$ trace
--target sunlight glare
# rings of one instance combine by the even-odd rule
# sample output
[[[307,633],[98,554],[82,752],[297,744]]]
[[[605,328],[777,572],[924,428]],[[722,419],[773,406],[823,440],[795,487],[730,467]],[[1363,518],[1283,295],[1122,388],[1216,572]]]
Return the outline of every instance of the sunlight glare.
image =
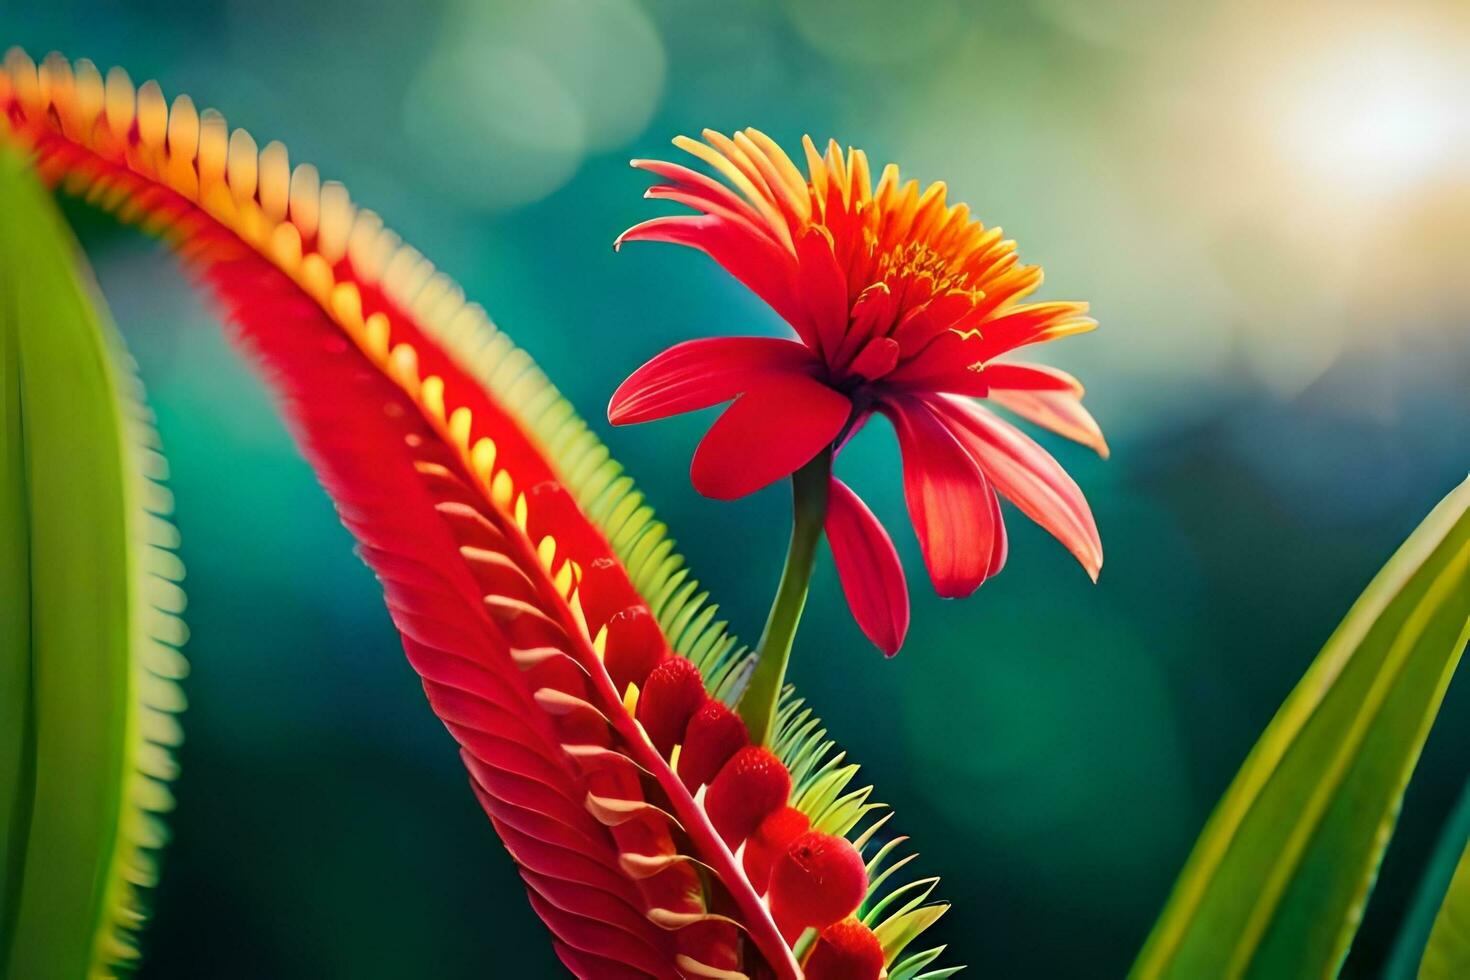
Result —
[[[1279,131],[1284,150],[1316,177],[1347,185],[1357,193],[1387,194],[1433,178],[1466,151],[1464,107],[1470,100],[1470,71],[1428,39],[1363,34],[1356,42],[1342,45],[1297,67],[1293,77],[1281,87],[1286,99]]]

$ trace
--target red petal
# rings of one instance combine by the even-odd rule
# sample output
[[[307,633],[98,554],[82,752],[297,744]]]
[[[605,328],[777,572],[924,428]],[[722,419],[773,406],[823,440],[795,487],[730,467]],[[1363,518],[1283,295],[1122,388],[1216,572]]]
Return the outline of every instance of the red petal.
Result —
[[[704,174],[680,165],[663,161],[638,159],[631,162],[633,167],[647,171],[672,182],[689,196],[690,200],[681,202],[702,210],[709,210],[702,205],[709,203],[741,216],[753,226],[762,227],[765,221],[749,203],[725,185]]]
[[[1103,561],[1099,534],[1088,504],[1076,484],[1055,459],[1031,439],[981,406],[957,398],[940,398],[931,403],[977,461],[993,485],[1029,517],[1059,539],[1069,549],[1095,580]]]
[[[1008,556],[1008,539],[1000,509],[999,498],[993,486],[989,486],[989,493],[991,508],[996,530],[990,561],[987,573],[987,578],[992,577],[1000,572],[1003,567]]]
[[[898,309],[898,299],[886,283],[880,282],[867,286],[858,297],[851,310],[850,321],[838,351],[825,354],[829,365],[840,366],[849,362],[871,339],[884,333],[891,324]]]
[[[894,425],[902,452],[906,500],[931,578],[941,597],[958,597],[970,594],[986,579],[991,562],[997,530],[995,516],[986,495],[989,489],[978,465],[924,401],[901,395],[888,398],[881,408]]]
[[[905,360],[885,378],[886,382],[914,391],[951,391],[980,397],[986,393],[988,386],[979,373],[983,363],[981,340],[977,335],[962,335],[952,330],[941,331],[917,353]]]
[[[758,218],[748,214],[748,205],[744,211],[732,210],[722,202],[711,198],[701,193],[677,186],[665,185],[654,185],[645,192],[644,197],[651,200],[669,200],[724,221],[750,236],[768,239],[772,245],[784,248],[783,244],[772,236],[769,227]]]
[[[724,337],[692,340],[675,345],[641,366],[613,394],[608,410],[609,421],[616,425],[644,422],[699,409],[733,399],[773,373],[797,371],[814,362],[811,353],[800,343],[784,339],[757,337]]]
[[[962,316],[974,307],[974,300],[971,293],[953,290],[932,298],[927,302],[909,311],[894,330],[893,337],[900,343],[903,356],[908,357],[917,353],[937,335],[947,330]]]
[[[982,361],[935,368],[931,361],[929,369],[908,368],[907,365],[884,379],[898,388],[920,395],[934,393],[946,393],[978,398],[988,397],[991,390],[988,371],[982,371]],[[957,339],[937,341],[930,349],[938,349],[946,352],[962,342]]]
[[[803,341],[815,349],[818,343],[796,283],[798,270],[796,257],[788,250],[773,243],[769,237],[713,215],[680,215],[650,219],[627,230],[616,241],[615,248],[628,241],[659,241],[688,246],[704,252],[735,278],[768,304],[794,328]]]
[[[1083,387],[1079,381],[1067,372],[1046,365],[1016,362],[991,363],[983,369],[983,375],[992,390],[1057,391],[1069,392],[1080,397],[1083,393]]]
[[[832,478],[825,528],[844,593],[855,618],[865,635],[888,656],[894,655],[902,645],[909,623],[910,613],[906,582],[898,556],[886,531],[864,502],[840,480]]]
[[[872,380],[880,378],[892,371],[899,361],[899,343],[888,337],[877,337],[867,343],[848,366],[847,372]]]
[[[902,364],[886,379],[910,389],[938,391],[982,397],[986,395],[986,387],[996,387],[990,373],[1001,365],[986,367],[992,359],[1021,346],[1048,341],[1094,329],[1097,322],[1084,315],[1086,304],[1055,302],[1017,306],[992,320],[966,317],[949,330],[941,332],[921,350]]]
[[[972,326],[979,328],[983,349],[982,358],[988,360],[1013,349],[1092,330],[1097,326],[1096,321],[1086,315],[1087,304],[1061,301],[1026,304],[1013,307],[992,319],[984,319],[973,323],[959,322],[956,329],[965,330]]]
[[[848,398],[805,374],[773,375],[740,397],[714,424],[696,450],[691,467],[691,479],[699,493],[717,499],[732,499],[749,494],[791,473],[814,457],[839,434],[852,409]]]
[[[993,401],[1026,419],[1091,448],[1104,458],[1108,458],[1109,450],[1100,427],[1076,396],[1068,392],[1046,391],[995,390],[989,395]]]
[[[807,308],[814,324],[823,354],[830,362],[840,346],[848,321],[848,296],[846,276],[834,257],[830,234],[815,224],[796,240],[797,255]]]

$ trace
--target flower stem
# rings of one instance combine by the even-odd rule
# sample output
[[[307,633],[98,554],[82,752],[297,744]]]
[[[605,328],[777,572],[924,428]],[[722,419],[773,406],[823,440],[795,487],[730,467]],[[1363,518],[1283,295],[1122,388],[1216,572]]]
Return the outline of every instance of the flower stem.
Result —
[[[774,720],[794,639],[806,600],[818,542],[822,535],[828,500],[831,450],[824,451],[792,475],[794,521],[787,559],[758,649],[757,662],[738,707],[753,744],[766,746],[773,736]]]

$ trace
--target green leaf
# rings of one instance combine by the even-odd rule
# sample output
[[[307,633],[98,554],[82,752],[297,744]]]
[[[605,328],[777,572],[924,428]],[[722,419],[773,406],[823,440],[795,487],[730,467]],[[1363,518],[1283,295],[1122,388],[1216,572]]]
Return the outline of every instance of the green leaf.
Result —
[[[1441,502],[1368,586],[1263,734],[1207,824],[1132,972],[1133,977],[1330,976],[1337,972],[1351,942],[1393,826],[1404,789],[1470,633],[1470,489],[1468,480]]]
[[[912,907],[891,917],[873,929],[882,946],[886,961],[892,962],[904,949],[913,940],[947,912],[949,905],[944,902],[929,905]]]
[[[1446,921],[1444,928],[1452,931],[1441,936],[1440,942],[1452,942],[1456,927],[1452,923],[1459,921],[1460,960],[1460,975],[1470,975],[1470,876],[1465,873],[1470,837],[1470,783],[1467,784],[1455,809],[1449,818],[1428,864],[1413,902],[1405,915],[1384,973],[1384,980],[1411,980],[1418,976],[1431,933],[1440,928],[1436,923],[1441,919]],[[1457,873],[1461,875],[1457,902],[1452,907],[1446,898]]]
[[[1435,896],[1443,896],[1423,953],[1418,975],[1423,980],[1451,980],[1470,976],[1470,787],[1466,788],[1460,804],[1446,829],[1435,857],[1435,866],[1443,866],[1449,879],[1447,888],[1441,879],[1436,889],[1434,880],[1427,883]],[[1458,859],[1450,877],[1447,869],[1458,853]]]
[[[136,932],[146,918],[142,892],[156,879],[156,853],[167,837],[158,815],[173,804],[166,784],[176,772],[171,748],[181,740],[175,714],[184,704],[175,680],[183,674],[180,577],[174,530],[165,518],[172,501],[160,483],[165,466],[129,360],[78,277],[79,254],[52,203],[22,160],[0,145],[0,624],[0,840],[5,868],[0,901],[0,976],[75,977],[115,974],[137,962]]]
[[[1444,901],[1433,927],[1421,966],[1420,980],[1448,980],[1470,976],[1470,845],[1462,853]]]

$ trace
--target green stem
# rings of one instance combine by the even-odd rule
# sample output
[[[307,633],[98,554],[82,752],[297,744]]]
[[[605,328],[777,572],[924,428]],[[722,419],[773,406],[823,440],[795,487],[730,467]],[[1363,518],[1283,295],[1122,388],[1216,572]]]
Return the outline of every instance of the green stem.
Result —
[[[831,454],[830,449],[824,451],[792,475],[794,521],[787,559],[758,649],[757,662],[738,707],[753,744],[766,745],[773,736],[774,720],[795,635],[806,600],[818,542],[822,535],[828,500]]]

